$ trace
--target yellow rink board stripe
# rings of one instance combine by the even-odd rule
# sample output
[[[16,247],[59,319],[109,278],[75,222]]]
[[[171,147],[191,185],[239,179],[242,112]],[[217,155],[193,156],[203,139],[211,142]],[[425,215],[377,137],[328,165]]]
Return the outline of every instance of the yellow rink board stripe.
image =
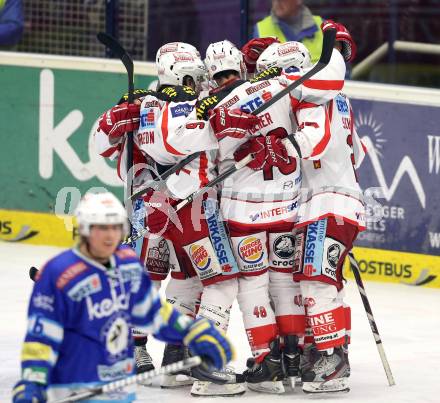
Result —
[[[415,286],[422,286],[440,288],[440,257],[436,256],[404,252],[357,247],[354,247],[353,252],[355,257],[358,262],[363,280],[372,281],[399,283]],[[348,257],[346,261],[344,273],[347,278],[353,278],[348,262]]]
[[[38,245],[48,245],[64,247],[70,247],[74,245],[76,241],[76,230],[72,225],[72,217],[66,216],[58,217],[53,214],[10,210],[0,210],[0,241]]]
[[[414,286],[422,286],[440,288],[440,257],[436,256],[413,253],[359,247],[355,247],[353,251],[361,269],[362,279],[369,281],[374,281],[398,283],[402,283]],[[0,210],[0,240],[8,242],[18,242],[27,244],[71,247],[76,242],[77,236],[76,228],[72,226],[72,217],[66,216],[58,217],[52,214],[10,210]],[[347,259],[344,272],[347,278],[353,278]]]

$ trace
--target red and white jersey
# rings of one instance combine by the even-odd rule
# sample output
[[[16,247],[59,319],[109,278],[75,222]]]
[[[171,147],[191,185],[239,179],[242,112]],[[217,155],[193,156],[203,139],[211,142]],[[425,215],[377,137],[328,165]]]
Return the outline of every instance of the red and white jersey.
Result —
[[[173,175],[167,180],[168,188],[175,197],[182,199],[205,185],[215,177],[215,161],[217,145],[217,140],[213,134],[200,131],[199,129],[203,129],[207,122],[199,122],[195,125],[188,122],[188,116],[194,108],[197,98],[193,95],[185,97],[180,94],[171,98],[176,92],[176,88],[169,87],[167,97],[148,95],[142,100],[140,115],[140,126],[136,138],[136,143],[142,153],[149,156],[157,163],[163,166],[172,166],[193,153],[201,152],[200,156],[187,165],[179,172]]]
[[[230,221],[250,225],[258,225],[293,220],[296,216],[298,191],[302,180],[298,161],[292,157],[290,165],[281,171],[277,168],[271,167],[258,171],[245,167],[236,172],[223,182],[221,206],[224,217]],[[248,136],[276,134],[283,138],[297,129],[291,114],[293,110],[314,107],[316,103],[324,103],[335,95],[344,85],[345,65],[338,51],[330,61],[334,66],[331,71],[331,77],[327,80],[322,77],[314,82],[314,77],[303,84],[259,114],[261,122],[257,128],[249,132]],[[279,77],[282,72],[280,68],[270,68],[249,81],[236,80],[214,90],[212,95],[199,101],[194,118],[194,123],[199,119],[207,120],[209,110],[218,106],[224,106],[230,109],[239,107],[242,111],[250,113],[269,100],[293,80],[297,79],[299,75]],[[233,154],[249,137],[241,139],[227,137],[220,141],[218,147],[219,173],[223,173],[234,164]],[[324,126],[320,126],[315,130],[322,131]]]
[[[117,159],[117,176],[124,182],[126,182],[127,167],[126,163],[127,161],[126,144],[125,137],[121,137],[115,142],[111,142],[107,134],[106,134],[98,127],[94,134],[94,143],[95,151],[102,156],[113,161]],[[145,167],[145,165],[155,167],[155,163],[149,158],[141,152],[136,144],[133,145],[133,165],[141,167]],[[136,188],[146,181],[149,181],[153,179],[150,171],[146,169],[139,169],[135,171],[134,184],[132,185]],[[136,136],[137,132],[136,130],[133,135]]]
[[[134,145],[135,155],[139,154],[138,158],[134,159],[134,163],[146,163],[147,176],[143,171],[141,176],[144,181],[152,172],[156,174],[162,172],[190,154],[201,151],[201,155],[186,166],[179,172],[169,177],[167,183],[173,196],[180,199],[184,198],[206,184],[215,177],[214,162],[216,154],[217,141],[214,135],[196,130],[204,127],[208,122],[198,122],[196,127],[187,123],[187,115],[194,109],[197,98],[196,94],[189,87],[166,87],[158,92],[152,91],[142,98],[139,129],[134,133]],[[124,148],[123,144],[110,144],[107,136],[100,131],[95,133],[95,141],[99,154],[111,158],[118,158],[118,172],[121,178],[125,179],[125,158],[123,154]]]
[[[304,102],[308,102],[316,104],[322,104],[333,99],[343,88],[346,71],[346,64],[339,50],[333,49],[332,55],[330,61],[324,68],[303,83],[301,86],[294,90],[293,95],[297,98]],[[293,70],[288,68],[282,71],[280,80],[286,79],[290,82],[298,79],[309,71],[313,66],[311,68],[299,71],[290,72]]]
[[[299,163],[293,157],[290,163],[282,173],[277,167],[269,167],[259,171],[255,171],[247,167],[242,168],[223,182],[221,197],[221,208],[225,218],[229,221],[256,226],[268,223],[281,222],[287,220],[293,221],[296,215],[297,207],[297,199],[301,178]],[[229,93],[217,104],[233,108],[239,108],[243,111],[250,113],[284,88],[277,79],[252,82],[237,81],[225,89]],[[294,131],[292,116],[292,103],[298,104],[298,100],[290,96],[286,96],[260,114],[260,124],[255,129],[248,132],[250,136],[276,134],[283,138]],[[235,162],[233,154],[249,138],[237,139],[226,137],[219,144],[219,174],[230,168]],[[220,91],[214,96],[223,96]]]
[[[354,118],[349,99],[340,92],[334,99],[321,108],[301,109],[296,114],[299,128],[295,134],[295,138],[301,150],[302,187],[299,212],[297,221],[299,226],[330,216],[338,218],[355,225],[361,230],[365,229],[365,213],[362,192],[357,179],[356,169],[360,164],[365,154],[365,148],[362,144],[354,128]],[[311,134],[311,129],[316,123],[323,124],[325,128],[323,137]]]

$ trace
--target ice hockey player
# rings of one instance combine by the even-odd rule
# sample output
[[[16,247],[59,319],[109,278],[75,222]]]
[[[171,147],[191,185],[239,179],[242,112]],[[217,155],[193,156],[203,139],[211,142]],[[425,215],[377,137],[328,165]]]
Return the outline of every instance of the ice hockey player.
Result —
[[[182,101],[183,107],[187,107],[186,101],[197,98],[195,90],[199,90],[205,75],[205,68],[196,48],[189,44],[177,42],[165,44],[158,50],[156,59],[159,75],[158,91],[144,90],[135,90],[135,104],[127,104],[127,96],[123,97],[116,106],[104,113],[99,122],[99,126],[95,134],[95,145],[98,153],[104,157],[118,160],[118,176],[125,182],[126,162],[125,133],[134,130],[134,162],[135,166],[134,191],[167,168],[157,164],[144,150],[145,145],[158,136],[156,130],[160,131],[162,125],[155,125],[151,110],[147,109],[141,120],[141,104],[146,95],[150,97],[151,104],[158,105],[159,101],[156,97],[160,97],[162,104],[173,101],[177,104]],[[171,273],[166,292],[167,299],[178,311],[191,317],[195,317],[196,304],[202,289],[201,283],[194,274],[185,269],[192,266],[182,248],[176,250],[172,242],[158,235],[154,235],[137,240],[133,246],[156,286]],[[146,349],[147,337],[134,330],[136,366],[139,372],[152,369],[153,363]],[[133,204],[134,216],[132,221],[135,232],[142,230],[146,225],[144,200],[138,199]],[[181,345],[167,344],[164,353],[163,365],[182,359],[185,352]],[[192,380],[184,376],[163,375],[161,387],[174,387],[192,383]],[[178,60],[168,58],[170,65],[166,65],[162,56],[168,54],[176,55]],[[147,132],[138,130],[140,125],[148,128]],[[163,59],[159,65],[159,58]]]
[[[217,207],[217,196],[215,192],[200,198],[178,212],[174,221],[171,206],[203,186],[216,175],[215,162],[218,147],[217,140],[213,135],[198,135],[200,127],[209,123],[199,121],[194,124],[188,121],[187,117],[196,105],[197,97],[173,100],[167,104],[160,99],[153,105],[152,99],[146,96],[141,106],[141,115],[155,111],[157,118],[157,125],[161,130],[155,130],[155,140],[142,145],[142,150],[162,166],[174,165],[184,157],[195,152],[201,151],[200,156],[167,181],[167,193],[157,192],[148,194],[146,198],[148,217],[148,226],[151,233],[158,233],[172,241],[177,250],[182,250],[191,263],[193,271],[200,279],[204,287],[198,315],[210,319],[226,332],[231,305],[219,310],[217,302],[218,298],[216,283],[227,282],[238,275],[238,269]],[[158,51],[159,81],[161,85],[176,86],[179,82],[180,76],[186,74],[187,69],[179,69],[180,53],[173,51],[162,51]],[[238,384],[233,373],[219,375],[228,377],[230,384],[221,387],[200,379],[194,383],[191,393],[195,395],[234,395],[244,393],[245,389],[243,384]],[[147,135],[151,130],[151,126],[143,125],[142,121],[138,132]],[[254,116],[252,120],[248,127],[252,127],[257,120]]]
[[[163,46],[158,50],[156,59],[159,83],[158,91],[149,91],[143,98],[138,112],[133,114],[134,123],[130,128],[138,130],[135,137],[138,150],[157,168],[155,173],[159,174],[193,152],[202,151],[201,155],[177,174],[170,177],[166,184],[173,190],[166,194],[159,192],[149,193],[145,199],[148,209],[147,225],[151,234],[164,235],[174,246],[182,271],[172,270],[171,277],[179,281],[170,281],[166,293],[167,297],[180,312],[190,315],[195,315],[192,310],[201,291],[197,273],[205,286],[211,284],[214,277],[223,280],[236,276],[238,272],[226,234],[218,215],[216,207],[216,196],[203,200],[203,209],[200,202],[188,206],[177,214],[177,226],[168,216],[167,200],[171,197],[173,204],[203,186],[214,177],[214,162],[216,151],[206,151],[217,148],[217,140],[213,137],[196,137],[193,133],[193,127],[186,124],[186,117],[195,105],[200,87],[200,78],[205,72],[203,64],[191,45],[180,43],[171,43]],[[101,119],[101,130],[111,136],[102,136],[102,144],[109,148],[109,139],[114,138],[117,132],[119,143],[127,130],[123,126],[128,119],[119,115],[112,122],[112,128],[106,127],[105,118]],[[184,355],[180,346],[167,345],[163,363],[168,363]],[[200,310],[201,317],[211,317],[211,305],[204,303],[206,299],[215,301],[215,296],[209,298],[210,293],[205,291]],[[183,384],[167,377],[161,386],[170,387]],[[154,235],[144,239],[144,245],[154,239]],[[229,309],[220,315],[229,314]],[[218,317],[211,318],[218,323]],[[146,250],[142,246],[142,254]]]
[[[179,313],[168,303],[160,299],[133,250],[128,247],[118,246],[129,228],[125,209],[112,193],[93,194],[87,193],[75,211],[79,227],[80,240],[77,246],[59,254],[45,264],[35,283],[29,304],[27,332],[22,351],[22,377],[13,390],[13,403],[38,403],[61,398],[84,389],[131,375],[134,369],[133,346],[131,331],[133,326],[153,335],[160,340],[170,343],[184,343],[194,355],[199,355],[217,368],[223,367],[232,357],[232,346],[222,333],[209,320],[201,319],[194,321]],[[101,396],[99,401],[131,402],[135,400],[134,391],[122,390],[111,395]]]
[[[346,347],[349,338],[350,324],[350,309],[343,302],[343,288],[342,267],[345,256],[349,252],[358,233],[365,228],[363,196],[357,180],[356,170],[363,158],[364,150],[354,127],[354,118],[349,99],[340,93],[324,107],[298,109],[295,114],[298,125],[293,141],[282,139],[281,149],[286,146],[285,152],[290,156],[301,160],[302,178],[301,200],[295,230],[294,280],[300,284],[302,300],[306,308],[308,325],[311,329],[312,341],[319,354],[310,354],[302,373],[303,391],[310,393],[348,391],[347,378],[350,372]],[[282,44],[273,43],[258,58],[257,69],[263,69],[269,66],[284,67],[287,73],[310,67],[310,59],[307,51],[301,43],[290,42]],[[325,28],[331,26],[337,29],[337,47],[347,62],[354,58],[356,48],[353,40],[344,26],[328,21]],[[309,129],[318,125],[324,130],[320,133]],[[248,147],[253,148],[251,139]]]
[[[245,374],[249,388],[272,393],[280,393],[284,391],[281,381],[284,376],[282,368],[276,319],[270,304],[268,289],[268,270],[270,266],[282,267],[292,259],[289,242],[297,202],[295,188],[299,182],[299,174],[295,160],[279,154],[276,148],[270,156],[278,164],[275,170],[252,171],[253,163],[234,174],[222,184],[221,209],[228,222],[234,251],[240,270],[238,299],[248,337],[255,359]],[[243,124],[252,112],[284,87],[276,80],[262,80],[251,83],[244,81],[245,69],[241,52],[228,40],[208,45],[205,61],[210,78],[218,88],[213,90],[211,96],[199,101],[196,111],[192,112],[199,121],[210,121],[210,128],[219,140],[219,171],[223,172],[234,163],[234,152],[237,158],[242,150],[237,150],[247,139]],[[276,146],[278,138],[286,136],[293,128],[289,116],[292,104],[300,104],[300,89],[294,95],[288,96],[276,103],[259,116],[260,120],[257,126],[248,130],[253,135],[263,134],[268,142]],[[219,295],[217,306],[228,307],[236,296],[237,286],[234,282],[217,283]],[[286,247],[286,253],[275,256],[271,246],[272,242]],[[289,290],[280,290],[280,294],[290,299]],[[285,327],[294,326],[294,320],[285,320]],[[265,159],[254,162],[265,167]],[[343,80],[343,73],[333,83]],[[270,78],[271,71],[265,77]]]

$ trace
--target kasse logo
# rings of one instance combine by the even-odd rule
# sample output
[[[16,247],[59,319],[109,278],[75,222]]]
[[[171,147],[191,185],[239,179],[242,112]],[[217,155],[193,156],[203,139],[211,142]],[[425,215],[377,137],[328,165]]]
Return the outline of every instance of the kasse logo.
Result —
[[[262,259],[264,254],[263,250],[263,246],[260,240],[253,236],[251,236],[244,239],[239,243],[238,248],[238,252],[242,260],[248,263],[258,263]]]

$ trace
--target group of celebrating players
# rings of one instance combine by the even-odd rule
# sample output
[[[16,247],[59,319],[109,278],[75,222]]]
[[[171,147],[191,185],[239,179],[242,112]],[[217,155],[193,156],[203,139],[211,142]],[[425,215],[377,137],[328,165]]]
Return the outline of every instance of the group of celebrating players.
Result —
[[[280,43],[274,38],[259,38],[249,41],[241,50],[227,40],[210,44],[203,62],[195,46],[180,42],[164,44],[157,53],[158,86],[156,90],[136,90],[134,103],[127,103],[127,95],[101,116],[95,135],[96,150],[104,157],[118,160],[118,176],[127,182],[127,132],[134,132],[133,190],[148,189],[135,201],[132,223],[135,232],[148,228],[148,234],[133,243],[140,265],[130,249],[117,245],[125,231],[118,233],[100,262],[110,279],[106,296],[102,273],[91,270],[98,257],[91,234],[94,227],[124,224],[123,208],[109,195],[86,195],[77,215],[81,237],[80,246],[58,267],[54,259],[46,265],[34,287],[29,313],[29,325],[23,352],[23,377],[14,391],[14,402],[31,402],[32,391],[45,392],[45,384],[63,388],[66,384],[109,381],[122,376],[133,353],[132,340],[115,347],[108,337],[129,338],[132,326],[137,372],[154,368],[145,346],[149,332],[166,342],[162,365],[181,360],[189,354],[200,354],[212,367],[163,377],[161,387],[192,385],[192,395],[241,395],[247,388],[262,393],[284,393],[286,386],[301,382],[304,393],[348,392],[350,327],[350,308],[344,304],[342,265],[359,231],[365,230],[364,204],[356,172],[366,152],[354,128],[354,118],[349,99],[342,92],[347,65],[355,57],[356,45],[343,25],[326,20],[321,30],[336,29],[336,43],[328,66],[272,104],[270,99],[312,68],[308,50],[299,42]],[[73,381],[59,368],[74,365],[73,350],[62,349],[69,337],[93,351],[92,336],[85,336],[84,325],[98,320],[95,344],[101,340],[103,352],[88,375],[80,374]],[[232,356],[232,346],[226,337],[232,304],[237,298],[252,355],[247,362],[247,370],[240,374],[225,366]],[[148,186],[171,167],[196,152],[197,157],[153,189]],[[84,310],[83,327],[67,322],[64,314],[73,318],[79,306]],[[165,303],[157,298],[157,287],[169,275]],[[205,185],[234,166],[239,167],[213,188]],[[206,186],[202,195],[180,209],[179,203]],[[133,274],[146,269],[152,282],[143,273]],[[96,214],[87,213],[86,202]],[[50,358],[42,359],[42,348]],[[36,368],[44,368],[45,377]],[[250,161],[242,168],[239,162]]]

